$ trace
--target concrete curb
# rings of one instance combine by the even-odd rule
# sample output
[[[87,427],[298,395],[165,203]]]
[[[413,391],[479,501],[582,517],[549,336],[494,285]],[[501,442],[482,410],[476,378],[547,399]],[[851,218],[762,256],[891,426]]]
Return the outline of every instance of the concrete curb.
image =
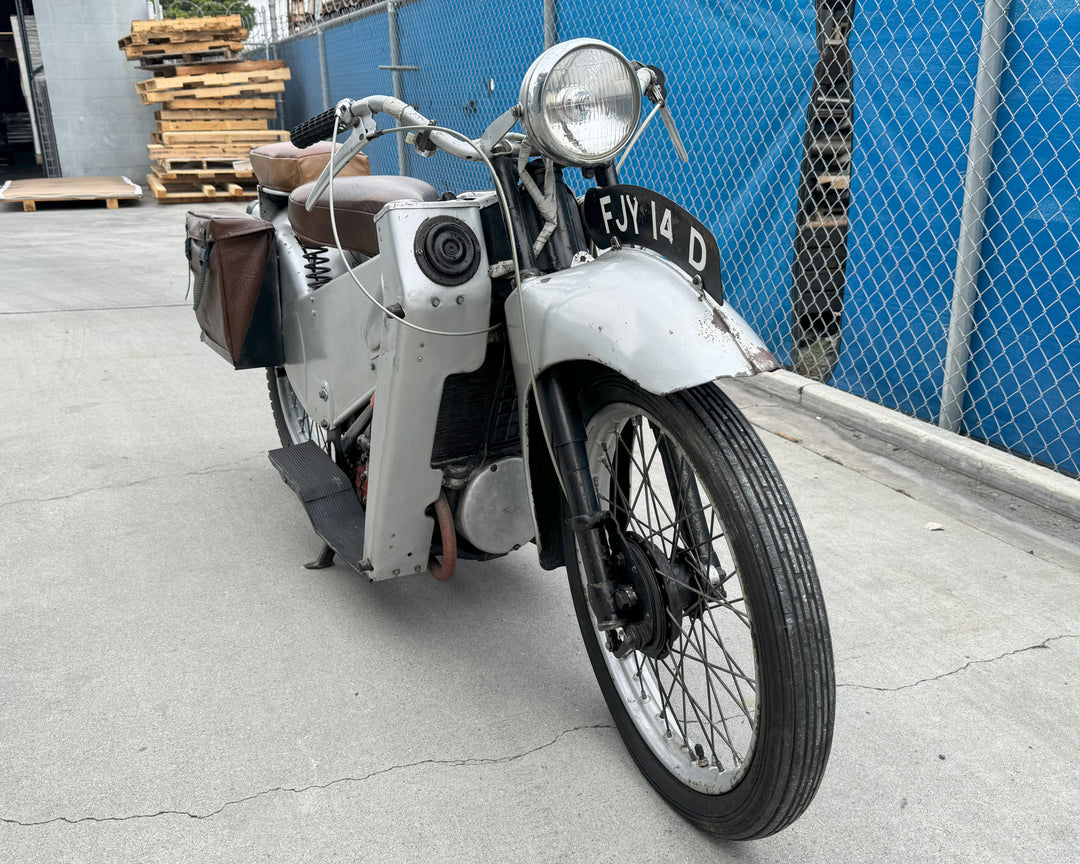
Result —
[[[796,404],[816,414],[833,420],[847,427],[908,450],[945,467],[1073,519],[1080,521],[1080,482],[986,445],[943,430],[928,423],[785,370],[780,370],[742,380],[752,388]]]

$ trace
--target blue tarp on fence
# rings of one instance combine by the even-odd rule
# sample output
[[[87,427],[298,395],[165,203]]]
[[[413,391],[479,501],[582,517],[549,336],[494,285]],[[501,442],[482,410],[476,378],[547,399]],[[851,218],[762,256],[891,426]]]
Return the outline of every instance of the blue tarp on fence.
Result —
[[[950,316],[981,28],[981,3],[939,3],[924,8],[880,0],[859,7],[851,40],[856,104],[852,170],[849,251],[841,360],[831,383],[841,388],[933,422],[938,418]],[[1075,312],[1080,306],[1080,203],[1076,197],[1080,178],[1080,78],[1065,73],[1080,68],[1080,10],[1059,0],[1016,0],[1011,5],[995,145],[973,335],[962,431],[1080,473],[1080,379],[1080,338]]]
[[[851,44],[856,111],[853,135],[850,222],[841,358],[831,383],[842,389],[928,420],[936,420],[939,409],[969,136],[969,112],[977,66],[980,9],[971,4],[946,19],[918,7],[882,0],[858,8]]]
[[[1013,32],[1004,46],[1009,62],[1001,80],[1005,99],[997,115],[999,137],[993,158],[998,171],[991,186],[983,269],[979,283],[979,316],[972,346],[969,397],[964,417],[965,427],[987,439],[1080,474],[1080,310],[1080,38],[1080,7],[1074,1],[1014,0],[1011,9]],[[1072,15],[1057,17],[1055,7]]]
[[[779,356],[786,359],[791,351],[792,267],[797,193],[810,88],[816,56],[814,4],[800,0],[707,3],[699,0],[645,0],[598,5],[587,0],[562,0],[559,6],[560,39],[590,36],[611,42],[631,58],[658,65],[667,75],[675,117],[692,160],[687,166],[678,161],[662,125],[658,121],[628,160],[621,179],[655,189],[682,204],[713,230],[721,251],[725,294]]]
[[[659,65],[667,73],[676,118],[693,161],[687,166],[678,161],[659,120],[648,130],[624,169],[623,180],[657,189],[689,209],[714,231],[724,255],[723,272],[727,295],[781,357],[790,352],[792,249],[803,132],[816,53],[814,7],[806,0],[759,0],[753,3],[651,0],[594,5],[580,0],[561,0],[557,12],[560,40],[590,35],[611,42],[630,57]],[[406,101],[442,124],[477,137],[491,120],[517,100],[519,85],[531,61],[543,51],[542,6],[534,0],[415,0],[400,5],[397,12],[402,64],[420,67],[402,73]],[[381,12],[325,29],[332,102],[342,97],[393,92],[390,76],[376,67],[390,64],[387,15]],[[294,70],[286,89],[286,123],[293,124],[323,109],[315,36],[283,43],[279,52]],[[408,170],[440,191],[491,188],[485,169],[439,155],[425,160],[409,152]],[[389,138],[369,148],[375,172],[397,172],[396,144]]]

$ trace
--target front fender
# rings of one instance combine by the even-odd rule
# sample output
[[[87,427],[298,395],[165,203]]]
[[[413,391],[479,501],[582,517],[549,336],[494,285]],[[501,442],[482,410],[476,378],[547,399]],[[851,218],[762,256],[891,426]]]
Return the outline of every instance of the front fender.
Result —
[[[545,570],[563,566],[561,491],[544,443],[532,391],[532,379],[548,368],[564,362],[589,361],[612,369],[659,396],[725,377],[747,376],[779,368],[778,362],[747,323],[726,304],[718,305],[710,296],[696,290],[684,272],[652,252],[621,248],[574,268],[524,281],[524,293],[516,289],[506,301],[505,311],[519,398],[520,425],[540,561]],[[522,305],[528,329],[528,352],[522,328]]]
[[[508,332],[519,388],[524,391],[534,377],[548,367],[567,361],[588,360],[609,367],[653,393],[666,394],[720,378],[746,376],[779,368],[779,364],[760,338],[728,304],[721,305],[694,287],[684,272],[651,251],[627,248],[611,251],[590,262],[556,273],[524,280],[524,290],[514,290],[505,305]],[[522,305],[528,333],[528,350],[522,328]]]

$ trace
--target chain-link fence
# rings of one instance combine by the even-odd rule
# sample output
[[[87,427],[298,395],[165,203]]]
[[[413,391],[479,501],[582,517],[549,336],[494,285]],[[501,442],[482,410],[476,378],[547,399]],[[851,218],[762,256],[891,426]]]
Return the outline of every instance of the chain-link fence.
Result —
[[[887,0],[865,0],[851,39],[857,109],[854,129],[851,226],[842,344],[834,382],[839,387],[1073,472],[1080,472],[1080,197],[1080,4],[1073,0],[950,0],[916,8]]]
[[[342,98],[381,92],[400,96],[437,121],[474,136],[516,99],[523,72],[546,45],[583,35],[606,39],[632,58],[658,64],[668,75],[675,115],[692,158],[688,166],[678,161],[660,123],[651,125],[624,167],[621,177],[671,196],[710,225],[722,247],[726,295],[792,368],[856,394],[1070,472],[1080,473],[1080,336],[1074,310],[1080,309],[1080,2],[1068,0],[938,0],[918,8],[894,0],[818,0],[759,0],[734,4],[695,0],[588,3],[583,0],[333,0],[266,0],[277,53],[293,68],[285,99],[285,124],[294,124]],[[423,160],[392,136],[369,148],[374,171],[419,176],[443,192],[491,186],[482,168],[445,157]]]

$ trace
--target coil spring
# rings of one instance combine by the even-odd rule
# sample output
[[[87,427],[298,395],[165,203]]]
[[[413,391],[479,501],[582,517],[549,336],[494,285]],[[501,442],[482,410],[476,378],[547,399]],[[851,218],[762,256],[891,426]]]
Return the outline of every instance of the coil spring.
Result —
[[[304,268],[307,272],[307,284],[312,291],[331,281],[328,251],[327,247],[302,244],[303,252],[306,262]]]

